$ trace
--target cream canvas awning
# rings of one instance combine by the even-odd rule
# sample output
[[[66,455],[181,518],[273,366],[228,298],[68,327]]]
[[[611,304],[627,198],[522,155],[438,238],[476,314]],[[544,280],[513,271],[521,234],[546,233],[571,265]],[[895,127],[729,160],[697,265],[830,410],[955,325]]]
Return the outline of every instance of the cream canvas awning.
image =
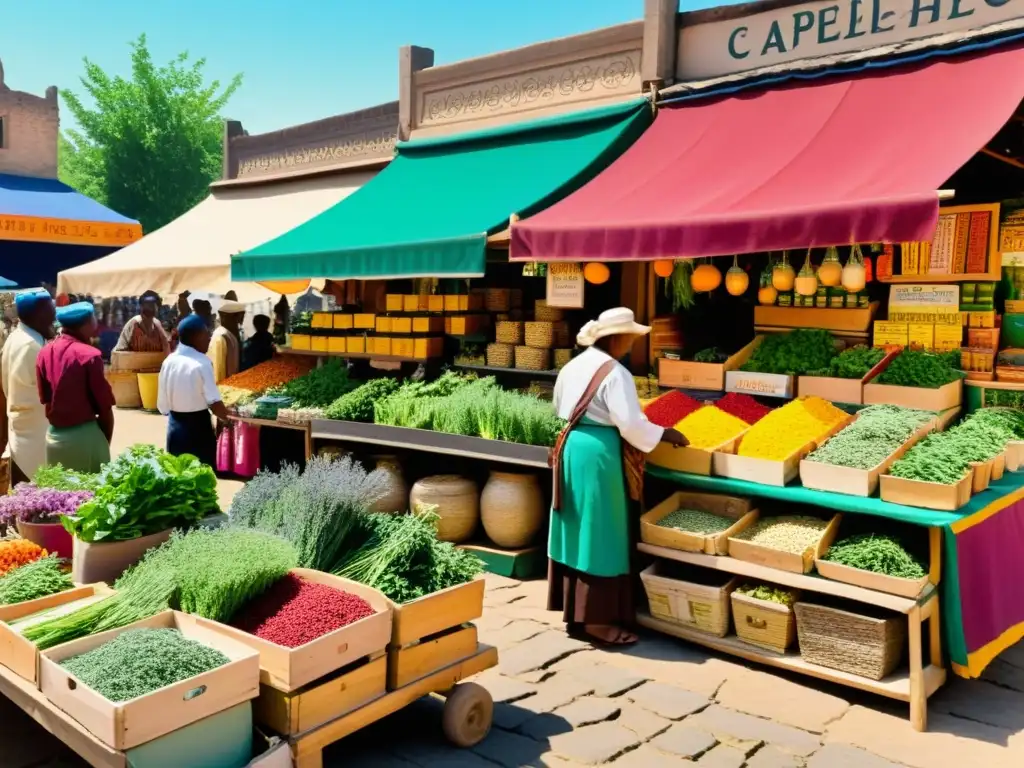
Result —
[[[374,176],[375,172],[335,174],[300,180],[243,187],[214,188],[206,199],[180,217],[138,241],[103,258],[59,273],[57,290],[62,293],[89,294],[97,296],[136,296],[147,290],[154,290],[168,301],[183,291],[206,291],[221,294],[234,289],[242,302],[266,298],[271,292],[255,283],[232,281],[230,275],[231,256],[261,244],[290,230],[328,209],[358,189]]]

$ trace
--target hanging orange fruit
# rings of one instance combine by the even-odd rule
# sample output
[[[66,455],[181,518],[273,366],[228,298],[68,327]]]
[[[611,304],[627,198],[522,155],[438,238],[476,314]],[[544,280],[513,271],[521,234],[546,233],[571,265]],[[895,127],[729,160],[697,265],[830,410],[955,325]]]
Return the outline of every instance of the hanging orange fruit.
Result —
[[[745,271],[738,266],[738,256],[734,254],[734,259],[732,267],[726,272],[725,279],[726,289],[729,294],[733,296],[740,296],[745,293],[749,285],[749,277]]]
[[[705,263],[695,268],[691,276],[691,286],[695,292],[710,292],[715,290],[722,282],[722,275],[718,268],[709,263]]]
[[[584,277],[587,282],[597,285],[607,282],[610,277],[610,270],[605,264],[598,262],[590,262],[585,265],[583,272]]]
[[[666,260],[656,260],[654,263],[654,271],[657,276],[663,278],[670,278],[674,269],[674,262],[671,260]]]

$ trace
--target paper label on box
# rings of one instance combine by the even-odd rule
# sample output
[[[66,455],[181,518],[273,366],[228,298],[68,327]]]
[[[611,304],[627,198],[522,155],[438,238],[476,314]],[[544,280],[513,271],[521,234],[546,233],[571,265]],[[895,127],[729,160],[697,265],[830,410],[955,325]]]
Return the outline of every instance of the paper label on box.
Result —
[[[570,308],[584,308],[584,279],[581,266],[573,262],[553,262],[547,265],[546,301],[550,307]]]
[[[673,594],[671,597],[673,607],[672,614],[680,620],[690,623],[694,622],[689,599],[684,596]]]
[[[776,374],[767,374],[754,372],[728,371],[726,378],[726,391],[731,392],[782,397],[791,396],[792,377]]]
[[[893,285],[890,289],[890,297],[888,311],[888,319],[894,322],[939,323],[956,324],[958,321],[960,288],[956,285]]]
[[[936,351],[949,351],[960,347],[962,338],[962,326],[934,325],[934,347]]]
[[[886,321],[875,321],[873,334],[875,346],[896,346],[905,347],[908,343],[908,335],[909,331],[907,323]]]
[[[934,337],[935,325],[924,323],[910,323],[908,326],[908,346],[931,351],[934,346]]]

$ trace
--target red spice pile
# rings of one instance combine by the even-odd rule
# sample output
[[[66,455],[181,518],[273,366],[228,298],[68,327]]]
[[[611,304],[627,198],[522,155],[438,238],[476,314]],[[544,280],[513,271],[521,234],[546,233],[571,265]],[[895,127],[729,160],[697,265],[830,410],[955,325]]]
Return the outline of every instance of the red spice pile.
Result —
[[[232,626],[270,642],[290,648],[297,647],[373,614],[375,610],[362,598],[324,585],[304,580],[289,573],[277,582],[266,592],[246,605],[232,620]]]
[[[645,414],[650,422],[665,428],[673,427],[686,416],[705,404],[677,390],[673,390],[660,397],[648,405],[645,410]]]
[[[738,418],[749,424],[753,425],[770,412],[772,408],[765,406],[749,395],[734,393],[729,393],[714,403],[717,408]]]

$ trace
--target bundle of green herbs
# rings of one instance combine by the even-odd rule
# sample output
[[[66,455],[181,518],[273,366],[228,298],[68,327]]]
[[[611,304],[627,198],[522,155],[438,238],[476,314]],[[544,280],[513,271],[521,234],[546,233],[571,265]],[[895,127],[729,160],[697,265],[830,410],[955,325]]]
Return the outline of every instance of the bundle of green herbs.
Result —
[[[206,516],[220,511],[216,489],[217,480],[212,468],[190,455],[174,456],[154,446],[141,444],[131,447],[103,467],[93,483],[94,496],[80,505],[76,513],[62,517],[63,526],[77,538],[86,542],[105,542],[130,540],[176,527],[191,525]]]
[[[849,379],[861,379],[885,357],[885,350],[864,345],[857,345],[843,350],[830,361],[827,368],[817,371],[812,371],[810,375]]]
[[[396,603],[404,603],[435,592],[470,581],[482,571],[483,565],[474,555],[447,542],[438,541],[436,534],[437,515],[426,508],[423,512],[404,515],[374,514],[361,516],[358,525],[352,532],[347,553],[333,570],[338,575],[380,590]]]
[[[225,665],[230,661],[223,653],[184,636],[177,629],[161,628],[141,628],[127,631],[91,651],[63,660],[60,665],[78,680],[111,702],[125,702]]]
[[[99,474],[80,472],[64,468],[60,463],[44,465],[38,468],[33,479],[33,484],[39,488],[67,491],[86,490],[95,491],[99,483]]]
[[[937,432],[927,436],[891,465],[889,472],[892,476],[913,480],[953,485],[962,480],[969,467],[969,460],[962,456],[954,440],[949,432]]]
[[[910,438],[913,433],[935,417],[933,413],[889,405],[872,405],[859,411],[855,420],[807,457],[809,461],[868,470],[876,467]]]
[[[885,369],[873,380],[880,384],[925,388],[939,388],[949,383],[959,380],[963,374],[958,370],[959,362],[959,353],[936,353],[911,349],[905,349],[887,365]]]
[[[165,544],[146,553],[142,561],[124,574],[115,584],[116,594],[77,610],[27,627],[22,636],[44,649],[96,633],[122,627],[171,608],[225,623],[246,602],[258,596],[298,564],[295,547],[283,539],[257,531],[228,527],[217,529],[197,528],[184,533],[176,531]]]
[[[293,398],[292,407],[297,408],[303,407],[310,408],[327,407],[344,395],[357,389],[361,382],[351,379],[346,364],[338,358],[330,358],[325,364],[296,379],[288,382],[282,386],[273,390],[268,390],[267,394],[278,395]]]
[[[422,429],[433,429],[433,419],[435,412],[443,409],[445,404],[436,402],[453,394],[460,389],[477,381],[475,376],[464,376],[448,370],[434,381],[429,383],[422,381],[407,381],[396,392],[385,398],[376,402],[374,409],[374,421],[379,424]],[[493,386],[493,379],[484,379],[490,381]]]
[[[398,391],[400,384],[396,379],[385,377],[372,380],[341,396],[327,406],[323,416],[328,419],[370,423],[374,422],[374,407],[376,402],[384,399]]]
[[[0,577],[0,605],[9,605],[29,601],[74,588],[74,584],[63,562],[53,554],[30,563],[17,567]]]
[[[828,331],[815,329],[797,329],[790,332],[767,335],[753,352],[747,362],[740,367],[744,371],[791,375],[805,375],[811,372],[827,369],[836,355],[835,343],[832,336]]]
[[[832,545],[823,559],[829,562],[898,578],[913,579],[922,579],[926,573],[925,569],[911,554],[907,552],[895,537],[868,533],[856,535],[840,540]]]
[[[368,473],[350,457],[335,458],[319,456],[310,460],[301,474],[295,465],[285,465],[279,473],[259,472],[255,478],[240,489],[233,500],[230,514],[232,526],[255,529],[282,537],[296,546],[299,566],[328,572],[340,557],[345,539],[359,517],[386,493],[387,476],[379,470]]]

